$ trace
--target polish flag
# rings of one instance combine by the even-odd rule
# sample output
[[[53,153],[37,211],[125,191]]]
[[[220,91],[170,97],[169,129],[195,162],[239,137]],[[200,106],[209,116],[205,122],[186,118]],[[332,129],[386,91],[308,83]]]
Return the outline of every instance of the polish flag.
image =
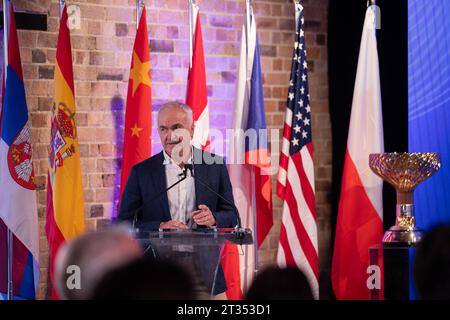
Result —
[[[332,284],[337,299],[369,299],[369,290],[367,285],[369,260],[368,248],[380,243],[382,239],[382,219],[383,215],[382,204],[382,180],[373,173],[369,167],[369,153],[382,153],[384,149],[381,98],[376,33],[375,25],[376,21],[376,6],[370,6],[366,12],[359,55],[358,65],[354,91],[351,116],[342,182],[332,266]]]

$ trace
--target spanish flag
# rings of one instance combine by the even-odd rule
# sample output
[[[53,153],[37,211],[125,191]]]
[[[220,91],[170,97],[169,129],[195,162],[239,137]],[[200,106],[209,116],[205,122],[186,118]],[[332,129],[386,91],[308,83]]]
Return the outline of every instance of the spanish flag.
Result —
[[[51,135],[49,151],[49,166],[47,188],[46,232],[49,245],[50,263],[49,267],[52,286],[51,298],[58,299],[54,283],[54,265],[55,257],[60,246],[66,241],[84,232],[84,212],[80,160],[76,125],[75,120],[75,100],[70,35],[67,23],[68,18],[66,6],[64,7],[61,19],[57,46],[54,79],[54,96],[51,114]]]
[[[150,66],[150,55],[148,41],[148,35],[145,5],[142,11],[133,49],[127,95],[123,151],[121,181],[120,194],[121,196],[124,189],[131,169],[134,165],[145,160],[151,156],[152,110]]]

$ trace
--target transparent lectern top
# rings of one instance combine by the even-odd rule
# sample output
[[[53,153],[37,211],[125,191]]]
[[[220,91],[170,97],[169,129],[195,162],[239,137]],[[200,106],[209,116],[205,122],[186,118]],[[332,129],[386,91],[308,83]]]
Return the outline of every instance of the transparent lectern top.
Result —
[[[251,230],[247,229],[241,231],[242,237],[240,240],[235,229],[231,228],[210,228],[212,229],[203,228],[201,229],[189,229],[185,230],[175,229],[161,229],[158,231],[142,232],[138,232],[134,235],[142,242],[148,242],[153,244],[173,246],[171,245],[181,245],[179,244],[188,245],[218,247],[223,245],[227,241],[240,245],[248,245],[253,243],[253,238]]]

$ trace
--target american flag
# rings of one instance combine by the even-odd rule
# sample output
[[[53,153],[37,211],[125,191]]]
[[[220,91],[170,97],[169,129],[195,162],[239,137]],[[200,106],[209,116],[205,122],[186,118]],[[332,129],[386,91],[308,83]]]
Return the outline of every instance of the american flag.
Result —
[[[277,194],[283,201],[282,221],[277,258],[278,266],[296,266],[304,272],[308,279],[315,298],[318,299],[318,255],[314,179],[313,152],[312,140],[310,99],[309,95],[305,41],[303,8],[300,4],[296,4],[296,32],[287,104],[277,185]]]

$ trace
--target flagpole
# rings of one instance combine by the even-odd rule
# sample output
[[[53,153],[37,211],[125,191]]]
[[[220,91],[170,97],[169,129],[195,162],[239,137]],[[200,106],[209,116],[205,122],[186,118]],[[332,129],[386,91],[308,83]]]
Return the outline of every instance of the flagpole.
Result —
[[[298,27],[298,23],[300,23],[299,19],[300,17],[300,13],[302,6],[299,0],[293,0],[295,8],[295,15],[296,31]]]
[[[259,258],[258,243],[257,224],[256,209],[255,182],[254,169],[252,165],[251,164],[250,170],[251,168],[251,172],[252,194],[252,207],[254,230],[254,261],[255,265],[254,274],[256,276],[258,272],[259,268]]]
[[[143,8],[145,5],[143,1],[144,0],[136,0],[136,29],[140,28],[139,27],[140,18],[142,13]]]
[[[258,249],[257,222],[256,198],[255,193],[255,179],[253,167],[254,166],[250,165],[251,182],[252,190],[251,194],[252,212],[253,219],[254,251],[254,275],[256,278],[259,268],[259,253]],[[249,51],[250,29],[252,21],[251,20],[251,0],[246,0],[246,12],[245,10],[246,22],[245,26],[246,34],[246,52],[247,56],[246,61],[248,62]],[[246,68],[246,77],[250,76],[249,75],[248,70],[248,65]],[[250,79],[246,79],[248,84]]]
[[[246,16],[246,22],[245,26],[246,36],[246,43],[247,41],[246,49],[247,59],[248,58],[249,53],[248,50],[249,50],[248,46],[250,33],[251,16],[251,0],[246,0],[246,12],[245,10]],[[247,72],[246,72],[247,74],[249,73]],[[247,60],[246,58],[246,62]]]
[[[65,4],[66,1],[64,0],[59,0],[59,17],[61,18]]]
[[[188,16],[189,26],[189,69],[193,68],[192,67],[193,48],[193,44],[194,22],[194,14],[193,7],[194,3],[193,0],[188,0],[188,12],[189,18]]]
[[[13,236],[12,232],[7,225],[7,285],[7,300],[14,300],[14,296],[13,289],[14,291],[13,276]],[[3,6],[4,44],[4,78],[5,76],[4,83],[6,84],[7,71],[8,61],[8,36],[9,26],[7,17],[9,12],[8,6],[10,2],[9,0],[3,0]]]
[[[8,256],[8,278],[7,299],[10,300],[14,300],[14,296],[13,289],[14,291],[13,278],[13,235],[11,230],[7,226],[7,236]]]

